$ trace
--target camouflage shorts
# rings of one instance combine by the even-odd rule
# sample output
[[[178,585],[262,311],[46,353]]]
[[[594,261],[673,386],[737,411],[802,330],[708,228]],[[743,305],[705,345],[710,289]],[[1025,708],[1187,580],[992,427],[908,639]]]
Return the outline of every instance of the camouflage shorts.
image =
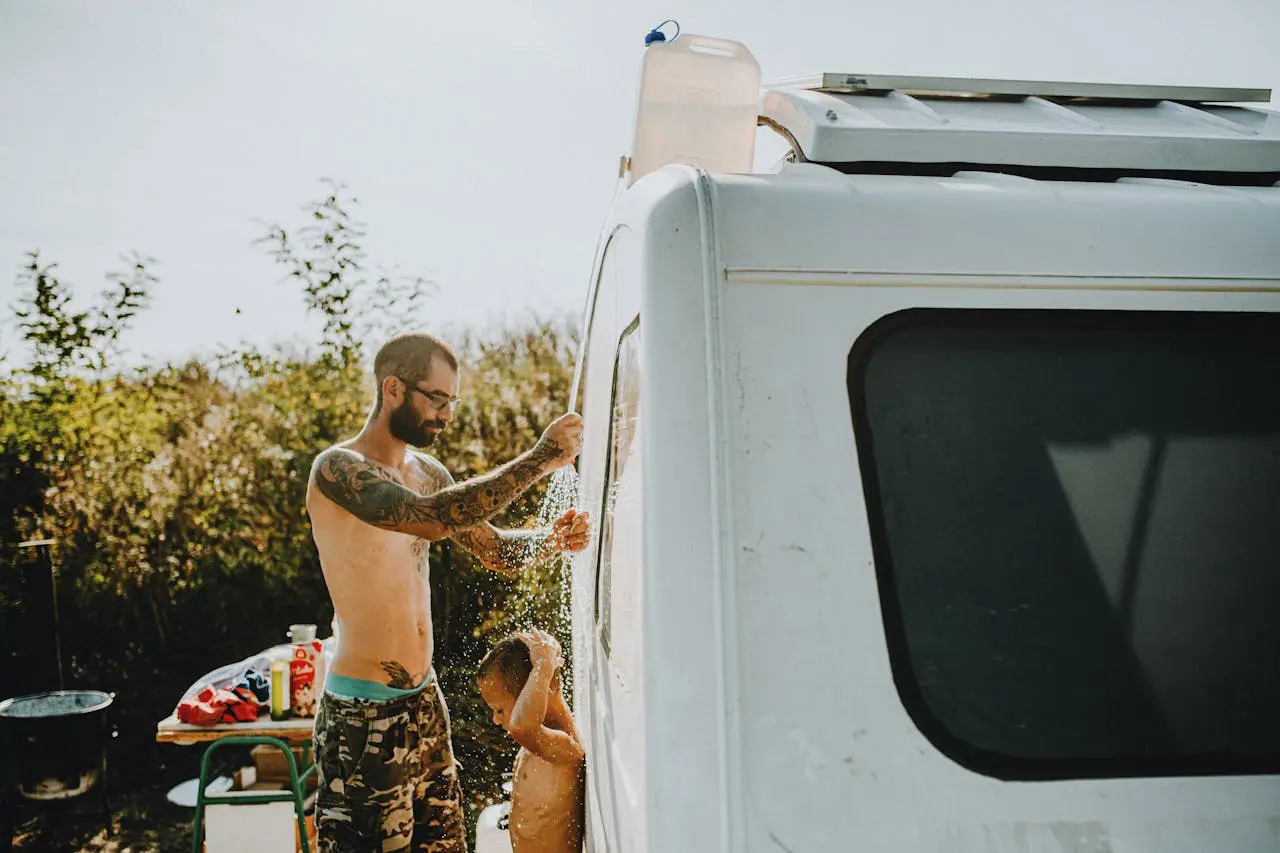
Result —
[[[467,853],[458,769],[452,753],[448,712],[433,673],[426,687],[415,693],[385,701],[341,697],[325,692],[318,704],[315,726],[315,750],[318,778],[316,809],[319,853],[353,853],[357,851],[409,851],[413,853]]]

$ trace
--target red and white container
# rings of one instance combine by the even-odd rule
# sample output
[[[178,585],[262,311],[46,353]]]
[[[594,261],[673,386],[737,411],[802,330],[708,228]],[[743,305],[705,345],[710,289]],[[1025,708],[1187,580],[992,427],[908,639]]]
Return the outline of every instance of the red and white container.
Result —
[[[290,707],[293,717],[314,717],[324,675],[324,662],[323,645],[316,637],[316,624],[296,624],[290,626],[289,636],[292,641],[292,653],[289,664],[290,674]]]

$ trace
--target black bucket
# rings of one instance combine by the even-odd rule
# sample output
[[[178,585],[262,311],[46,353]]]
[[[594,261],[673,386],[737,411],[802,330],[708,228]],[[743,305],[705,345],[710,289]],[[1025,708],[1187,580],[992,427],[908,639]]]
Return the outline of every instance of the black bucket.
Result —
[[[7,699],[0,703],[0,742],[3,746],[4,785],[26,799],[41,801],[70,799],[85,794],[104,781],[108,735],[107,711],[115,695],[97,691],[54,691]]]

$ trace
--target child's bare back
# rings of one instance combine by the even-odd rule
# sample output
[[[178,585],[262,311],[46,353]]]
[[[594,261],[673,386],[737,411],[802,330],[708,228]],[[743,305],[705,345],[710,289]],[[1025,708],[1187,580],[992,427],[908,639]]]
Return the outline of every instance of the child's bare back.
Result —
[[[481,694],[492,709],[494,722],[502,726],[522,746],[515,763],[510,819],[510,833],[515,853],[580,853],[583,830],[584,753],[572,714],[562,696],[559,672],[564,663],[555,640],[542,631],[505,638],[480,664],[477,681]]]

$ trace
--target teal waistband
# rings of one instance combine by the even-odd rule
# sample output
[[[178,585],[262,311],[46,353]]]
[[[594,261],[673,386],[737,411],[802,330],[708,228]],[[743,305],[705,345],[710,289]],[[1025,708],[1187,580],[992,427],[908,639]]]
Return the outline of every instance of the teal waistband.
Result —
[[[434,679],[434,672],[430,672],[422,684],[410,689],[393,688],[381,683],[329,673],[325,677],[324,690],[341,698],[354,698],[375,701],[386,701],[419,692]]]

